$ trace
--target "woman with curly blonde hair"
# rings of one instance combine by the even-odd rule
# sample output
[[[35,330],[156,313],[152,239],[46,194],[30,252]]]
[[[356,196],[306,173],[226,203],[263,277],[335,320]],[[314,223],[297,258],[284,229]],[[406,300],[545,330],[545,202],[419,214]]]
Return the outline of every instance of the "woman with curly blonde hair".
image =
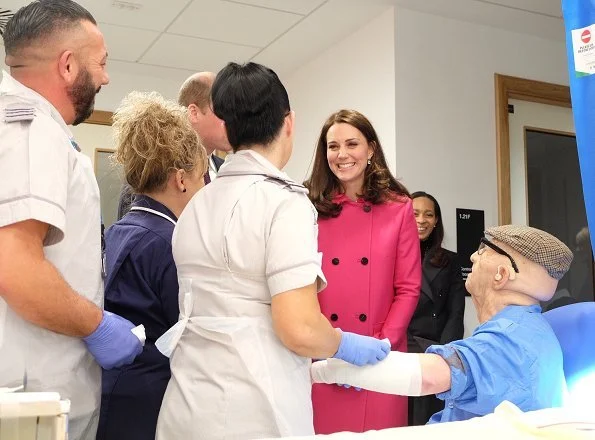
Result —
[[[362,114],[354,110],[341,110],[331,115],[323,125],[317,144],[312,175],[306,185],[310,191],[309,196],[319,215],[318,249],[323,253],[322,269],[328,280],[328,287],[318,295],[322,312],[334,326],[343,330],[390,341],[393,350],[407,351],[407,328],[418,301],[421,279],[420,247],[412,205],[407,189],[393,177],[388,168],[378,136],[370,121]],[[316,383],[313,388],[314,425],[317,435],[342,431],[360,432],[407,425],[407,398]]]
[[[103,371],[101,412],[97,439],[151,440],[155,438],[156,423],[161,403],[170,375],[169,360],[155,348],[155,342],[166,330],[177,322],[179,313],[177,272],[172,253],[171,243],[174,227],[182,211],[191,198],[204,184],[203,176],[207,168],[206,152],[188,120],[185,109],[155,93],[132,92],[122,102],[113,119],[116,147],[114,160],[123,167],[125,178],[135,194],[130,212],[106,231],[106,252],[105,309],[127,318],[136,325],[144,324],[147,339],[143,351],[129,367]]]

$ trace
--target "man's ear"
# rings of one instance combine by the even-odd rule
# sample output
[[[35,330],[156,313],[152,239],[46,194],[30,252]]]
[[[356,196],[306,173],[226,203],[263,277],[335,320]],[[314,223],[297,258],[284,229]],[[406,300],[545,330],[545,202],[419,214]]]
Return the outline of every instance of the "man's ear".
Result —
[[[197,124],[198,122],[199,117],[198,112],[199,114],[200,110],[197,105],[192,103],[193,104],[189,104],[187,108],[188,112],[189,121],[193,124]]]
[[[514,280],[516,275],[510,267],[502,265],[499,265],[496,273],[494,276],[494,289],[499,290],[503,288],[506,283],[510,280]]]
[[[74,84],[78,75],[80,69],[79,64],[75,57],[73,51],[67,50],[62,53],[58,59],[58,70],[60,75],[67,84],[70,85]]]

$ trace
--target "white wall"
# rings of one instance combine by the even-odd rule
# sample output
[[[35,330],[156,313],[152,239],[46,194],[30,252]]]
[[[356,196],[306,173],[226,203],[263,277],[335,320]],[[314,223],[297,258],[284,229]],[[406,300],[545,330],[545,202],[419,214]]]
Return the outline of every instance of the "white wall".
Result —
[[[499,73],[561,84],[568,84],[565,48],[563,43],[412,11],[397,7],[383,14],[345,40],[340,42],[284,80],[297,116],[294,154],[285,171],[296,179],[302,181],[311,162],[314,145],[323,122],[330,113],[346,106],[362,111],[371,119],[380,135],[391,169],[411,191],[424,190],[434,194],[441,203],[446,231],[445,246],[456,251],[456,207],[485,210],[486,227],[497,224],[497,187],[496,172],[494,74]],[[466,334],[470,334],[477,324],[474,307],[468,298],[466,317]]]
[[[95,158],[95,149],[113,149],[113,145],[112,130],[110,126],[83,123],[77,126],[70,127],[74,137],[82,152],[91,158],[94,163]]]
[[[396,86],[396,118],[397,164],[410,190],[426,190],[434,194],[446,209],[445,226],[449,234],[447,244],[455,248],[455,207],[485,209],[486,226],[498,224],[497,200],[494,72],[562,84],[568,84],[566,57],[564,44],[488,27],[448,19],[398,8],[395,14]]]
[[[176,101],[179,89],[183,81],[178,79],[178,74],[174,80],[167,75],[167,71],[161,78],[139,74],[129,73],[124,73],[120,71],[116,71],[115,68],[110,69],[109,61],[107,66],[110,79],[110,83],[106,86],[102,88],[96,99],[95,110],[114,111],[125,96],[133,90],[140,91],[157,91],[166,98]]]
[[[435,195],[441,204],[447,237],[444,245],[456,251],[456,234],[455,211],[456,207],[485,210],[486,227],[497,224],[498,220],[496,166],[496,153],[494,73],[498,73],[561,84],[568,84],[565,44],[489,27],[467,23],[398,8],[395,12],[396,91],[396,141],[397,168],[409,190],[425,190]],[[466,334],[477,325],[474,308],[468,300],[466,316]]]
[[[352,108],[362,112],[371,120],[379,136],[389,163],[389,167],[394,171],[395,158],[394,43],[394,9],[391,8],[344,40],[333,46],[291,75],[282,79],[288,91],[292,107],[296,113],[296,132],[293,156],[284,171],[298,181],[304,180],[309,174],[309,168],[318,136],[323,123],[330,114],[342,108]]]

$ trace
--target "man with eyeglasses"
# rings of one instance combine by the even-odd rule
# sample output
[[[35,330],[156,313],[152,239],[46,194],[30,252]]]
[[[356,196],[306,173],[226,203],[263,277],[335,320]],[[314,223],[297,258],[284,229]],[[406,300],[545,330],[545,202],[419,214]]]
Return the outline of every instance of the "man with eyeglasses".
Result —
[[[505,225],[487,229],[477,251],[471,256],[472,270],[465,284],[472,297],[480,324],[470,337],[443,345],[431,345],[425,354],[391,352],[385,360],[373,366],[356,367],[334,359],[313,363],[311,372],[314,383],[342,383],[382,393],[415,396],[434,394],[445,401],[445,409],[435,414],[428,423],[459,421],[491,413],[505,399],[526,411],[561,406],[566,389],[561,348],[553,330],[541,314],[540,301],[548,301],[553,295],[559,281],[569,268],[573,255],[569,248],[556,238],[546,232],[526,226]]]

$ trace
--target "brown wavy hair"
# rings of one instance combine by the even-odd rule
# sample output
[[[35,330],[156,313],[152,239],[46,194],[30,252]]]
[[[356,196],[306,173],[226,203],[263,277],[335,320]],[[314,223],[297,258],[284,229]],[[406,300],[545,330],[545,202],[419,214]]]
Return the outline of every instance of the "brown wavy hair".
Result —
[[[206,152],[200,140],[190,124],[184,108],[154,92],[149,93],[133,92],[125,97],[114,114],[112,125],[115,139],[116,151],[112,157],[115,162],[123,166],[126,180],[136,193],[145,193],[163,189],[167,183],[170,172],[181,169],[190,172],[198,168],[202,172],[206,170],[207,164]]]
[[[304,184],[309,190],[309,197],[321,217],[336,217],[341,213],[342,205],[331,202],[334,196],[344,192],[343,188],[339,180],[330,169],[327,158],[327,132],[334,124],[345,123],[354,127],[360,131],[373,150],[371,162],[365,169],[362,193],[357,195],[372,204],[380,204],[389,200],[393,200],[403,197],[411,197],[405,186],[398,182],[388,169],[382,147],[376,132],[370,121],[362,114],[354,110],[343,109],[329,116],[322,128],[316,147],[313,169],[310,177]]]

